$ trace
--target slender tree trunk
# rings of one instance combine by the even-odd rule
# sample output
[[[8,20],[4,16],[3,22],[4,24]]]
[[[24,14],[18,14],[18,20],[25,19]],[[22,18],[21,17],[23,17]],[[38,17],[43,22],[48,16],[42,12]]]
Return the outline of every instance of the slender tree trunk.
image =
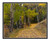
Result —
[[[36,12],[38,13],[37,17],[37,21],[39,24],[39,16],[38,7],[37,9],[38,5],[36,5]]]
[[[23,8],[24,12],[24,28],[26,28],[26,18],[25,14],[26,14],[24,9]],[[25,6],[24,5],[24,7],[25,7]]]
[[[19,24],[19,28],[23,28],[23,24],[21,19],[22,19],[20,15]],[[19,4],[21,8],[22,5],[23,4]]]
[[[28,16],[28,27],[30,24],[29,13]],[[29,10],[29,5],[28,8]]]
[[[19,28],[23,28],[23,25],[21,19],[21,15],[20,17],[19,24]]]
[[[18,23],[16,21],[16,26],[18,30]]]
[[[30,25],[29,16],[28,18],[28,27]]]
[[[11,13],[10,20],[10,32],[14,31],[13,30],[13,12],[12,11],[13,7],[12,9],[13,5],[11,2],[11,8],[10,9]]]
[[[39,24],[39,18],[37,14],[37,20]]]
[[[26,18],[24,14],[24,28],[26,28]]]
[[[21,22],[22,24],[21,20],[21,16],[20,15],[19,24],[19,28],[23,28],[20,26],[22,26]],[[20,6],[21,8],[21,4],[19,4]]]

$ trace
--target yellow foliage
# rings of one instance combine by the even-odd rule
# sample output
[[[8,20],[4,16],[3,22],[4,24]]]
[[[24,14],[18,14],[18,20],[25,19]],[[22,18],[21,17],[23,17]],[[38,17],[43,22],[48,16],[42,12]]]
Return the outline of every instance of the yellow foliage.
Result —
[[[47,4],[43,3],[40,3],[39,6],[45,6]]]

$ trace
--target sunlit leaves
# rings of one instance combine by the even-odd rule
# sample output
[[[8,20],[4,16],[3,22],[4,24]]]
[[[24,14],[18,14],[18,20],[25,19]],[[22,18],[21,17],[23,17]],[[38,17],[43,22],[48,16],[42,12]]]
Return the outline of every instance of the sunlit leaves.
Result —
[[[28,9],[27,14],[27,16],[31,18],[37,16],[39,14],[35,12],[35,9],[33,10]]]

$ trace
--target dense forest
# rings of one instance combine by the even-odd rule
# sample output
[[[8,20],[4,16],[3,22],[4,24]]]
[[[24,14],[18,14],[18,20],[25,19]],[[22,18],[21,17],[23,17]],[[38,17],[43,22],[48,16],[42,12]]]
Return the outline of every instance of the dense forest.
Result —
[[[24,28],[29,28],[31,24],[38,23],[47,18],[47,3],[4,3],[3,6],[4,19],[4,37],[8,37],[9,34],[13,32],[14,28],[16,30]]]

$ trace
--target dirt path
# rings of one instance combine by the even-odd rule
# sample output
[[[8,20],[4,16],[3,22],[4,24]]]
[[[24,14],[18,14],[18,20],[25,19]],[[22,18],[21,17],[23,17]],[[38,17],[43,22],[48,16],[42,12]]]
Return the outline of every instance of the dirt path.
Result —
[[[15,37],[18,38],[45,38],[45,36],[43,36],[41,32],[40,32],[33,28],[38,24],[31,24],[30,28],[29,29],[25,29],[21,31],[22,30],[19,31],[17,36]]]
[[[21,29],[20,29],[18,33],[15,32],[12,36],[16,38],[45,38],[47,36],[45,36],[39,31],[38,31],[35,29],[34,28],[37,24],[36,22],[35,24],[31,24],[30,27],[25,28]]]

